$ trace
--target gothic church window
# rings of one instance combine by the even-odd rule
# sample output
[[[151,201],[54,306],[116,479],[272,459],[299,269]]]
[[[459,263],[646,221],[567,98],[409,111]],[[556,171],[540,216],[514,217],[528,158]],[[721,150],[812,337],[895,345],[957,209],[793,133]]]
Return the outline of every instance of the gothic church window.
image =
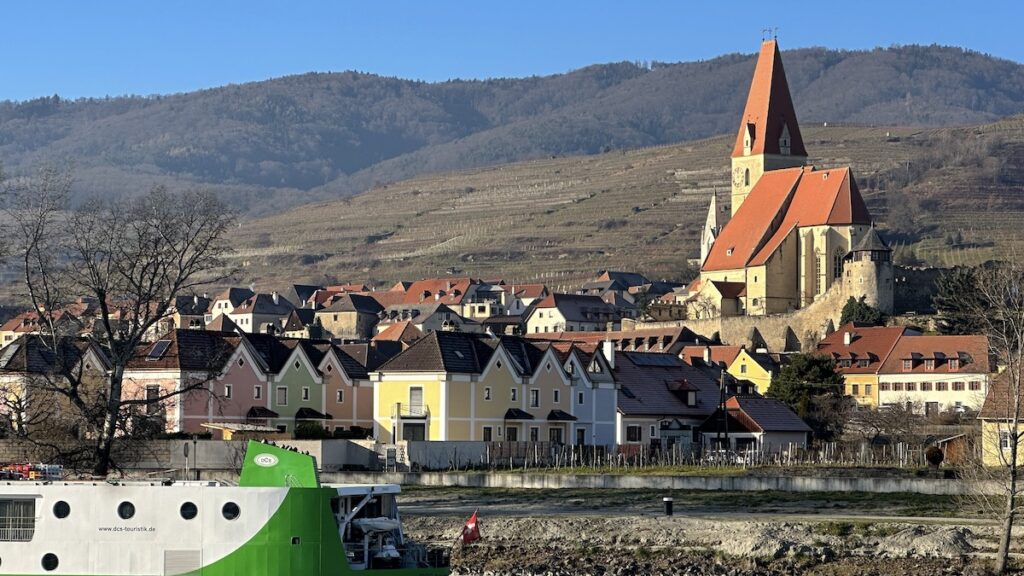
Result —
[[[833,268],[834,278],[838,279],[842,277],[843,267],[843,253],[841,250],[837,250],[834,255],[833,260]]]
[[[747,168],[744,173],[744,186],[750,186],[750,170],[751,169]]]

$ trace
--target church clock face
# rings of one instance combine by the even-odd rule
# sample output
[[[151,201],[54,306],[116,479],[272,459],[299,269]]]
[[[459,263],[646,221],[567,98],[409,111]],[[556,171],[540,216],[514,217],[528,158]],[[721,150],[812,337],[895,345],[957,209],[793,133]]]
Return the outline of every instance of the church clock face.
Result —
[[[733,184],[736,186],[743,186],[743,169],[740,167],[735,167],[733,170]]]

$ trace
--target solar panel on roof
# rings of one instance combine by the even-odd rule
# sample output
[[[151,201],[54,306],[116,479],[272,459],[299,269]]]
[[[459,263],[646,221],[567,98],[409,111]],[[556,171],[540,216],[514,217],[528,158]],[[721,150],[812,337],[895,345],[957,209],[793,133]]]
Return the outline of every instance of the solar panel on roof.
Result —
[[[165,353],[171,343],[169,340],[161,340],[156,342],[147,357],[147,361],[155,361],[160,359]]]
[[[678,366],[682,363],[674,356],[666,354],[644,353],[626,353],[627,357],[637,366],[654,367],[674,367]]]

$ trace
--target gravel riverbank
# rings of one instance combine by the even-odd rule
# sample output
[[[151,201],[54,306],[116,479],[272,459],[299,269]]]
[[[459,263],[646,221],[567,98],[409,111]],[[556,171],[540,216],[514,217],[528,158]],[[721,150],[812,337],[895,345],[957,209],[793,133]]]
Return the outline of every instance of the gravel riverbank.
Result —
[[[523,575],[603,575],[626,576],[650,574],[681,575],[843,575],[866,574],[919,576],[943,574],[985,574],[986,554],[994,548],[994,528],[983,525],[968,527],[924,523],[823,521],[810,522],[711,520],[705,518],[622,515],[604,516],[481,516],[483,540],[466,548],[456,547],[452,564],[456,574],[488,576]],[[446,515],[411,515],[404,519],[408,535],[421,542],[454,542],[466,518]]]

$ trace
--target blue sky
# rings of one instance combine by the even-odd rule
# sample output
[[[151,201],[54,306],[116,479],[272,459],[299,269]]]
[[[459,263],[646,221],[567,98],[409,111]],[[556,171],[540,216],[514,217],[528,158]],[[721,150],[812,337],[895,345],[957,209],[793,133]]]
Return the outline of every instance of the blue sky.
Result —
[[[20,100],[57,93],[64,97],[172,93],[313,71],[355,70],[432,81],[460,78],[509,77],[562,72],[594,63],[626,60],[691,61],[729,52],[756,52],[763,27],[777,27],[782,49],[812,46],[853,49],[916,43],[956,45],[1024,63],[1024,44],[1017,39],[1024,8],[1015,2],[889,1],[862,0],[855,2],[765,0],[761,2],[687,2],[522,0],[459,2],[439,0],[335,2],[197,1],[167,0],[120,1],[22,0],[4,4],[4,23],[0,37],[0,99]]]

